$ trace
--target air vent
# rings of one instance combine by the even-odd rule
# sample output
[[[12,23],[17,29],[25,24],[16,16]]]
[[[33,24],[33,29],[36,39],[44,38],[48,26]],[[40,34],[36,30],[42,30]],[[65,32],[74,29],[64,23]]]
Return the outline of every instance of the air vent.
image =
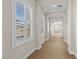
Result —
[[[59,8],[63,7],[63,5],[57,5],[58,9]]]

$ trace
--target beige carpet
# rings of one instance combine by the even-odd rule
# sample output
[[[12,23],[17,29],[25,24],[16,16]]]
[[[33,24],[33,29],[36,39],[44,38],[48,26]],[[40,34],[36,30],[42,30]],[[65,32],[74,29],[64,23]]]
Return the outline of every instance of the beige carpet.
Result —
[[[38,51],[36,51],[27,59],[76,59],[74,55],[70,55],[68,52],[67,48],[68,48],[66,43],[64,43],[62,38],[61,37],[53,36],[54,37],[50,37],[52,38],[50,39],[46,42],[44,43],[42,48]]]

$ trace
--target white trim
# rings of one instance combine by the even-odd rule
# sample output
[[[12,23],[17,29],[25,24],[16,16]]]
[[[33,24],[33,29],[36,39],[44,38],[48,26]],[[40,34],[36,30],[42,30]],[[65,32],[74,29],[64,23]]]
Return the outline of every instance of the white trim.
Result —
[[[49,39],[46,39],[47,42]]]
[[[43,47],[42,46],[38,46],[40,47],[35,48],[23,57],[22,59],[27,59],[35,50],[39,50]]]
[[[68,47],[68,50],[69,54],[74,55],[77,59],[77,54],[75,52],[71,51],[70,47]]]
[[[45,42],[45,38],[41,43],[41,45]]]
[[[26,59],[37,49],[35,48],[26,55],[21,59]]]
[[[68,47],[68,50],[69,54],[74,55],[77,59],[77,54],[73,51],[70,49],[70,44],[68,44],[69,43],[65,40],[64,41],[66,44],[67,42]]]
[[[28,40],[22,41],[22,42],[17,44],[13,44],[12,47],[13,48],[19,47],[21,45],[25,43],[27,43],[33,40],[32,37],[29,37]]]
[[[40,46],[36,48],[36,50],[40,50],[42,47],[42,45],[40,45]]]
[[[11,44],[12,48],[15,48],[25,43],[26,43],[32,40],[32,31],[31,31],[31,34],[30,37],[28,37],[28,38],[26,37],[26,33],[23,34],[25,35],[24,40],[16,40],[16,13],[15,12],[16,12],[16,8],[15,8],[16,7],[16,1],[18,1],[24,5],[26,5],[29,8],[29,10],[31,10],[32,13],[32,5],[28,1],[25,2],[25,1],[22,0],[13,0],[11,1],[11,12],[12,14],[11,14],[12,16],[11,17],[12,18],[12,21],[11,22],[12,24],[11,25],[12,27],[11,28],[13,29],[11,31],[12,31],[12,34],[11,34],[12,35],[12,44]],[[31,24],[31,30],[32,30],[32,24]],[[32,23],[32,22],[31,22]]]

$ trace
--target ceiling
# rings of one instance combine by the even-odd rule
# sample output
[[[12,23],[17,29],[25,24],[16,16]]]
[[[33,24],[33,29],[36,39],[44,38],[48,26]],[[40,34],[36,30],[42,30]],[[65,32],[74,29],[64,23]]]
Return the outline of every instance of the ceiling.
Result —
[[[38,2],[40,6],[45,12],[49,13],[54,12],[58,12],[65,11],[67,7],[67,0],[38,0]]]

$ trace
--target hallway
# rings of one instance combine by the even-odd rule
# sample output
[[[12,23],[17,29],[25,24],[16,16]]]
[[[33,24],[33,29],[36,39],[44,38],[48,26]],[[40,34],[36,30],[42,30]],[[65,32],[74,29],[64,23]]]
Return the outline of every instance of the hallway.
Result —
[[[67,50],[67,48],[68,48],[66,43],[64,43],[62,38],[61,37],[53,36],[52,35],[52,39],[50,39],[46,42],[44,43],[42,48],[38,51],[36,51],[27,59],[76,59],[74,55],[70,55]]]
[[[3,17],[2,32],[2,58],[5,59],[76,59],[77,53],[77,47],[76,42],[77,44],[77,40],[76,33],[77,35],[76,28],[76,13],[77,15],[76,8],[77,10],[76,5],[77,0],[3,0],[3,12],[2,19]]]

